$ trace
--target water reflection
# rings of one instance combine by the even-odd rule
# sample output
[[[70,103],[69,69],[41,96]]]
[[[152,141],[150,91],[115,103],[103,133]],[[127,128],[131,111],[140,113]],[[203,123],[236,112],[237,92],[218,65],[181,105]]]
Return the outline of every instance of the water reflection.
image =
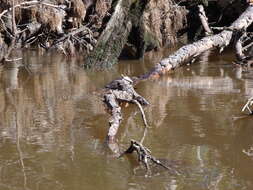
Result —
[[[244,153],[253,146],[251,117],[241,117],[240,109],[248,97],[253,95],[253,80],[239,68],[234,68],[231,64],[233,57],[230,52],[225,52],[221,57],[214,52],[205,52],[194,65],[179,68],[176,72],[166,75],[155,81],[148,81],[142,82],[136,86],[137,91],[149,100],[152,105],[145,108],[146,115],[151,128],[148,132],[145,143],[156,157],[175,163],[182,172],[182,176],[172,176],[158,168],[153,168],[153,178],[145,178],[145,171],[141,168],[134,170],[137,165],[136,158],[127,158],[117,159],[113,158],[103,145],[108,126],[108,114],[104,111],[104,107],[101,101],[100,90],[105,84],[123,74],[130,75],[140,75],[152,67],[152,63],[159,61],[165,52],[152,53],[147,55],[144,60],[136,61],[125,61],[111,69],[103,71],[84,71],[77,65],[82,64],[82,58],[68,60],[55,53],[45,55],[32,51],[28,51],[23,54],[23,61],[14,63],[0,67],[0,189],[132,189],[220,189],[252,189],[252,171],[248,169],[253,165],[252,155]],[[118,141],[121,149],[127,147],[131,139],[140,140],[144,130],[139,109],[131,105],[123,109],[124,119],[118,135]]]

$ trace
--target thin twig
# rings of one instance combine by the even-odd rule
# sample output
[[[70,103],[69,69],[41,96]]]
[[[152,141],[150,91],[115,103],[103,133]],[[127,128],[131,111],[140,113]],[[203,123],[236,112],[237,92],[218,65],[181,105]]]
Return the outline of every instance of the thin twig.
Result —
[[[211,27],[211,29],[221,31],[225,30],[234,31],[234,29],[230,27]]]
[[[13,62],[18,61],[23,59],[21,58],[9,59],[7,58],[4,60],[7,62]]]
[[[210,28],[208,23],[208,19],[205,13],[205,11],[203,5],[198,5],[199,13],[199,17],[203,27],[205,31],[205,35],[207,36],[213,34],[212,30]]]
[[[249,98],[247,102],[242,109],[242,113],[243,112],[247,109],[251,115],[253,113],[249,106],[251,106],[253,103],[253,97],[252,97],[250,98]]]
[[[13,6],[12,13],[12,30],[14,37],[15,38],[16,38],[17,28],[15,18],[15,2],[16,1],[12,0],[12,8]]]
[[[142,145],[146,136],[148,126],[145,114],[143,109],[141,105],[137,100],[133,100],[133,102],[137,105],[141,112],[142,117],[144,124],[145,128],[143,136],[140,142]]]
[[[253,46],[253,42],[250,43],[242,48],[243,51],[245,51],[252,46]]]

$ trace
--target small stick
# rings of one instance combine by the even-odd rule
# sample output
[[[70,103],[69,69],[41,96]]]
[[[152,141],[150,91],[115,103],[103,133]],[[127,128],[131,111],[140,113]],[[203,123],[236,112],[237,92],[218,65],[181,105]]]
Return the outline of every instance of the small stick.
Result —
[[[241,61],[242,60],[246,57],[245,56],[243,52],[243,47],[242,42],[243,44],[243,39],[247,36],[246,32],[242,32],[244,33],[240,36],[235,45],[236,53],[237,60]]]
[[[208,19],[205,13],[205,11],[203,5],[198,5],[199,13],[199,17],[203,27],[205,31],[205,35],[207,36],[213,34],[212,30],[210,28],[208,23]]]
[[[23,59],[21,58],[7,59],[6,57],[5,61],[8,62],[13,62],[18,61]]]
[[[142,117],[144,124],[145,127],[144,134],[140,142],[142,144],[143,144],[147,131],[148,126],[145,114],[143,109],[141,105],[137,100],[133,100],[133,102],[137,105],[141,112]]]
[[[251,114],[252,114],[252,110],[248,107],[251,106],[253,103],[253,97],[249,98],[247,102],[242,109],[242,111],[243,113],[246,109],[247,108],[250,113]]]
[[[242,48],[242,51],[244,51],[251,47],[252,45],[253,47],[253,42],[250,43]]]

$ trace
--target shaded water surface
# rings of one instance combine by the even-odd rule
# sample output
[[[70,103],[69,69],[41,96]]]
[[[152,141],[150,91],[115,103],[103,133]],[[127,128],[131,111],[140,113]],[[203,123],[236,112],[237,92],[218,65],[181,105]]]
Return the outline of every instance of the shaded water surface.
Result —
[[[82,59],[68,60],[55,53],[43,55],[30,51],[24,53],[22,62],[14,63],[0,67],[0,190],[46,190],[50,189],[59,190],[95,190],[99,189],[122,190],[149,189],[194,190],[211,189],[224,190],[253,189],[253,158],[250,151],[253,146],[253,129],[251,117],[245,117],[240,111],[247,98],[253,95],[253,82],[252,73],[246,72],[232,66],[233,52],[226,52],[221,56],[214,52],[205,52],[194,65],[179,68],[173,73],[166,75],[155,81],[148,81],[142,82],[136,86],[137,91],[149,100],[151,105],[145,108],[146,116],[151,127],[148,132],[144,144],[152,150],[152,154],[158,158],[180,162],[179,166],[184,174],[180,176],[174,176],[164,171],[152,168],[153,172],[152,177],[145,178],[145,170],[137,165],[135,157],[124,157],[116,160],[104,145],[104,140],[108,127],[108,120],[109,116],[105,111],[99,93],[103,86],[123,73],[130,76],[135,76],[143,73],[153,66],[164,54],[168,56],[169,52],[160,52],[146,55],[145,60],[133,61],[124,61],[110,70],[98,71],[86,71],[79,67]],[[131,105],[123,109],[124,119],[118,135],[118,141],[121,148],[127,148],[131,139],[139,140],[143,133],[143,126],[139,111],[135,106]]]

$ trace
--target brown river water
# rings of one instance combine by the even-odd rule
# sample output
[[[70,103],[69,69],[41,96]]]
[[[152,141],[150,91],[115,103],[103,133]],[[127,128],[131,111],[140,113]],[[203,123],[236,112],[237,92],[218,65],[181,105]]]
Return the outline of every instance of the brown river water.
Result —
[[[83,62],[78,58],[69,60],[56,53],[41,55],[37,52],[31,51],[24,52],[22,61],[0,67],[0,190],[134,190],[150,189],[179,190],[253,190],[253,118],[245,113],[241,113],[242,108],[248,98],[253,96],[253,78],[252,72],[237,68],[231,64],[234,59],[234,53],[230,51],[224,52],[222,56],[215,52],[206,52],[192,65],[179,68],[174,72],[166,75],[154,81],[149,80],[139,83],[136,87],[136,91],[145,97],[151,104],[144,109],[150,127],[146,137],[144,143],[152,152],[153,156],[164,159],[176,165],[182,173],[179,177],[159,168],[151,167],[152,173],[151,177],[145,177],[145,169],[139,166],[134,155],[115,158],[105,145],[105,137],[107,132],[109,114],[106,113],[99,94],[103,86],[121,75],[137,76],[147,71],[159,60],[164,56],[169,54],[170,50],[147,54],[143,60],[122,61],[111,69],[100,71],[83,70],[79,65]],[[119,145],[122,151],[128,147],[131,139],[141,140],[144,129],[140,113],[136,106],[131,105],[123,109],[123,121],[117,137]]]

